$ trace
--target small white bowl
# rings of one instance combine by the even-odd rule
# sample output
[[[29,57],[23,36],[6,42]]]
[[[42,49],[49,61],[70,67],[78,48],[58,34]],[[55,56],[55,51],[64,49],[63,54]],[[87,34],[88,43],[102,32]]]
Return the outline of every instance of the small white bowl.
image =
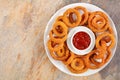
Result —
[[[94,48],[95,44],[95,36],[93,32],[88,28],[84,26],[80,26],[76,27],[70,30],[68,34],[67,43],[69,49],[73,52],[78,55],[84,55],[88,53]],[[90,46],[89,44],[88,48],[84,49],[85,50],[80,50],[76,48],[73,44],[73,38],[76,33],[78,33],[79,32],[83,32],[87,33],[90,37]]]

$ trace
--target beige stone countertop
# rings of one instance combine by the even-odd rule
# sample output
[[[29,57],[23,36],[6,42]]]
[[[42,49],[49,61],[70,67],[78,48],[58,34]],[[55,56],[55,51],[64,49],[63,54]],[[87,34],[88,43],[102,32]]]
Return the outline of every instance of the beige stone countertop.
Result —
[[[120,0],[0,0],[0,80],[120,80],[120,53],[120,40],[119,42],[120,36],[119,34],[120,30]],[[90,3],[94,4],[105,10],[108,13],[115,23],[118,34],[118,44],[117,48],[116,53],[109,65],[102,70],[98,73],[85,77],[76,77],[68,75],[62,72],[55,67],[50,61],[47,56],[44,48],[43,39],[44,31],[49,20],[54,13],[59,9],[65,6],[66,5],[73,3],[80,3],[78,2],[83,2]]]

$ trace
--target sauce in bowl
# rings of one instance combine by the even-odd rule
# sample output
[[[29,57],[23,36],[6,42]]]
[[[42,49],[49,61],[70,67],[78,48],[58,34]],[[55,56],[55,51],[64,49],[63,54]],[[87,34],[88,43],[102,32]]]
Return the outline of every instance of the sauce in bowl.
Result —
[[[88,28],[84,26],[80,26],[70,29],[69,33],[68,34],[67,41],[67,45],[70,50],[71,51],[76,54],[79,55],[83,55],[87,54],[94,48],[95,44],[95,36],[93,32]]]
[[[73,44],[77,49],[82,50],[83,50],[89,47],[91,40],[89,35],[85,32],[84,32],[80,31],[82,32],[77,32],[73,37]]]

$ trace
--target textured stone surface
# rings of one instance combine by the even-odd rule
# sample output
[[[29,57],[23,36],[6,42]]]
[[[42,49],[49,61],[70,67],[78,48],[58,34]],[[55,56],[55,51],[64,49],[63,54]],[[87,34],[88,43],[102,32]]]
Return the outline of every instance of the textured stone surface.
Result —
[[[107,67],[98,73],[95,74],[90,76],[84,77],[76,77],[70,76],[60,71],[52,65],[48,58],[44,49],[43,40],[44,31],[46,27],[46,25],[52,15],[59,9],[64,6],[72,3],[81,2],[85,2],[94,4],[100,7],[106,11],[110,16],[113,20],[116,26],[118,32],[119,34],[120,30],[120,27],[119,29],[120,23],[120,16],[119,18],[120,11],[119,6],[120,8],[120,1],[118,0],[67,0],[10,0],[0,0],[0,80],[119,80],[120,78],[120,57],[119,51],[120,46],[120,42],[118,40],[118,45],[116,53],[111,62]],[[118,34],[118,39],[120,39],[120,35]]]

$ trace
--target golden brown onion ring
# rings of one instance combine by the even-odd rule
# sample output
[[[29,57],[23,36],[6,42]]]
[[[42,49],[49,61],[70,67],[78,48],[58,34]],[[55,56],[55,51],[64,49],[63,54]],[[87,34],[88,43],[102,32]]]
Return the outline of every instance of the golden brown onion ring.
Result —
[[[47,45],[49,50],[52,51],[57,51],[61,49],[63,47],[64,43],[56,43],[51,40],[48,40]],[[53,46],[53,44],[54,44],[54,45]]]
[[[88,25],[91,30],[95,32],[102,32],[106,30],[107,30],[109,25],[108,26],[109,22],[108,24],[108,18],[104,13],[100,11],[95,11],[97,12],[92,12],[89,17],[88,21]]]
[[[67,34],[62,37],[59,37],[54,35],[53,31],[50,31],[49,35],[51,40],[57,43],[63,43],[67,38]]]
[[[83,59],[79,57],[80,58],[74,58],[72,62],[70,63],[72,64],[67,65],[67,67],[71,72],[75,73],[79,74],[77,73],[82,73],[88,70],[88,69],[85,64]]]
[[[92,24],[93,26],[94,24],[94,27],[99,29],[103,28],[103,27],[106,23],[105,19],[103,17],[99,16],[94,18],[93,17]]]
[[[88,14],[89,16],[87,9],[86,8],[81,6],[78,6],[74,8],[79,11],[80,10],[81,10],[85,13],[83,13],[81,23],[80,21],[79,25],[83,25],[87,22],[88,18]]]
[[[81,21],[81,16],[79,12],[76,10],[71,8],[67,10],[66,11],[63,15],[64,17],[63,18],[63,22],[69,27],[74,27],[78,26]],[[69,16],[71,13],[75,14],[77,18],[73,23],[70,22],[69,17]]]
[[[85,63],[88,68],[92,69],[96,69],[102,66],[103,64],[104,66],[104,58],[102,58],[102,60],[103,61],[99,62],[99,65],[95,65],[98,63],[94,57],[95,54],[96,56],[98,52],[100,55],[100,51],[96,50],[94,50],[92,51],[88,54],[85,56]]]
[[[99,59],[103,58],[104,57],[106,52],[108,51],[106,51],[107,49],[107,45],[106,41],[102,40],[100,44],[101,46],[101,48],[97,48],[98,51],[99,49],[99,53],[98,54],[94,56],[94,58]]]
[[[66,65],[70,64],[75,57],[75,54],[72,52],[71,51],[69,57],[65,60],[62,62]]]
[[[102,39],[108,36],[109,37],[111,38],[111,42],[109,46],[107,47],[111,49],[113,46],[114,48],[115,42],[115,40],[114,35],[106,32],[105,33],[98,35],[96,41],[96,46],[97,48],[101,48],[101,45],[99,44]]]
[[[63,22],[59,21],[58,21],[54,23],[53,28],[53,32],[56,36],[61,37],[67,34],[68,30],[68,28]]]
[[[61,48],[60,50],[56,51],[56,55],[59,57],[63,57],[65,53],[65,48]]]
[[[55,51],[50,51],[51,56],[55,59],[58,60],[62,60],[60,61],[67,59],[69,55],[69,51],[66,47],[66,46],[61,47],[65,49],[62,50],[64,50],[63,53],[64,51],[64,56],[60,56],[56,55],[59,54]],[[58,51],[61,50],[60,48]]]

